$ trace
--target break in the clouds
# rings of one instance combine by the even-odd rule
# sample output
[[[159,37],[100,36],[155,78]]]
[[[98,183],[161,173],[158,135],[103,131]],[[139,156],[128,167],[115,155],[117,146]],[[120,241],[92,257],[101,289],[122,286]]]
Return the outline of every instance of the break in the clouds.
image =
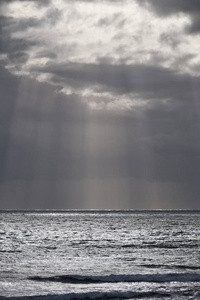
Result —
[[[70,0],[13,1],[1,1],[0,8],[0,81],[1,95],[0,164],[0,191],[2,208],[152,208],[198,208],[200,166],[199,151],[200,107],[199,103],[200,87],[199,23],[198,14],[200,8],[199,1],[143,0],[96,1]]]

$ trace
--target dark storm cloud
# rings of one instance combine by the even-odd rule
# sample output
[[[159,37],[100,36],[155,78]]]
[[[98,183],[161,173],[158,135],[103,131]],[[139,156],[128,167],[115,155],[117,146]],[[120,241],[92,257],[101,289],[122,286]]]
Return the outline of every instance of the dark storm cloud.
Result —
[[[13,33],[19,31],[23,31],[31,27],[36,27],[40,26],[43,21],[44,20],[39,20],[35,18],[22,18],[19,20],[15,19],[17,18],[10,17],[0,16],[0,26],[1,30],[0,31],[2,35],[8,34],[12,32]]]
[[[9,59],[12,61],[14,60],[18,64],[21,62],[25,62],[28,57],[25,51],[30,47],[36,44],[30,41],[26,41],[22,39],[14,38],[12,38],[11,40],[10,35],[0,33],[0,53],[8,55]]]
[[[0,53],[4,53],[9,55],[10,54],[22,52],[28,48],[28,47],[33,45],[35,43],[25,41],[22,39],[9,39],[11,38],[7,35],[0,35],[1,44],[0,47]]]
[[[139,93],[146,98],[160,99],[161,98],[172,98],[173,100],[177,99],[181,101],[185,100],[189,101],[192,92],[193,98],[198,98],[200,91],[200,81],[199,77],[195,77],[185,74],[181,74],[165,68],[159,67],[140,65],[114,65],[102,64],[98,65],[94,64],[76,64],[58,65],[50,64],[45,67],[40,69],[32,69],[42,72],[46,72],[57,76],[57,82],[65,80],[67,84],[73,87],[95,86],[98,85],[100,90],[107,89],[118,94],[125,94],[134,92]]]
[[[41,26],[41,25],[43,22],[43,20],[39,20],[36,18],[23,18],[25,19],[20,19],[18,22],[15,18],[14,21],[13,28],[11,28],[9,29],[13,32],[19,31],[23,31],[28,29],[32,27],[37,27]]]
[[[199,33],[200,31],[200,26],[199,13],[198,13],[193,17],[193,21],[191,25],[186,27],[186,31],[191,34]]]
[[[190,16],[191,20],[191,25],[186,27],[186,31],[189,33],[194,34],[199,32],[200,30],[199,16],[200,10],[200,4],[199,0],[175,0],[177,1],[171,0],[137,0],[138,4],[143,5],[147,8],[152,8],[154,12],[160,16],[167,16],[176,14],[181,13],[183,13]]]
[[[36,43],[29,41],[25,41],[24,39],[16,38],[11,38],[11,33],[14,28],[14,31],[21,30],[25,29],[28,24],[31,26],[37,26],[37,23],[35,19],[25,20],[25,19],[18,22],[13,18],[0,16],[0,29],[1,27],[0,34],[0,53],[5,54],[7,54],[10,60],[18,63],[22,63],[26,61],[27,57],[26,49],[27,51],[29,47],[30,47],[34,45]]]
[[[2,32],[3,29],[4,31],[6,27],[10,25],[13,25],[14,23],[14,18],[10,17],[0,16],[0,31]]]
[[[35,45],[35,42],[22,39],[18,38],[12,38],[11,33],[19,31],[23,31],[29,27],[34,27],[39,26],[40,22],[33,18],[28,19],[24,19],[17,21],[15,18],[9,17],[0,16],[0,53],[5,54],[8,56],[9,61],[13,62],[11,63],[16,63],[16,67],[20,64],[25,63],[28,58],[28,55],[27,50],[34,45]]]
[[[183,0],[138,0],[137,2],[142,4],[143,5],[147,5],[145,6],[151,5],[156,12],[161,15],[166,16],[171,14],[175,14],[180,12],[187,13],[195,13],[199,11],[200,11],[200,2],[197,0],[189,0],[191,1]]]
[[[13,17],[0,16],[0,53],[7,54],[9,60],[17,66],[20,64],[25,63],[28,58],[29,58],[28,51],[33,45],[38,46],[39,41],[31,41],[26,39],[13,37],[13,34],[20,32],[24,32],[31,28],[35,28],[40,26],[44,23],[51,23],[53,26],[61,14],[57,9],[52,8],[47,10],[45,17],[43,19],[31,18],[22,18],[18,19]],[[55,58],[56,54],[51,51],[46,50],[46,51],[41,52],[37,54],[37,58],[41,54],[42,56]]]

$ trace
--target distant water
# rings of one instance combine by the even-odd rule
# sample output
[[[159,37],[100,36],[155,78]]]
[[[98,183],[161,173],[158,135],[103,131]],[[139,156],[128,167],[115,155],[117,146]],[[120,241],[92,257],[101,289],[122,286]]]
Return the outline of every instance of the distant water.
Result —
[[[0,212],[0,299],[40,299],[44,300],[85,299],[171,299],[200,299],[200,250],[199,246],[200,234],[200,211],[118,211],[51,212],[33,212]]]

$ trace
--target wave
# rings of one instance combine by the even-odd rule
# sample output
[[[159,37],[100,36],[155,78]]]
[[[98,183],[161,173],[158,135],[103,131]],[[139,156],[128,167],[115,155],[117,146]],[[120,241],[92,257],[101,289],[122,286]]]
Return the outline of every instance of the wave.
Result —
[[[108,283],[111,282],[111,283],[126,282],[200,282],[200,274],[196,273],[169,273],[167,274],[145,274],[123,275],[115,275],[95,276],[73,275],[64,275],[52,276],[48,277],[34,276],[28,277],[29,280],[40,281],[48,281],[65,283],[80,284]]]
[[[1,253],[18,253],[16,252],[20,253],[23,251],[21,250],[0,250]]]
[[[198,266],[188,265],[167,265],[161,264],[163,265],[159,264],[143,264],[141,265],[137,265],[139,266],[147,268],[155,269],[159,269],[163,268],[168,269],[174,269],[191,270],[200,270],[200,266],[196,265]],[[128,260],[127,258],[126,260]]]
[[[152,248],[158,249],[156,248],[165,249],[171,249],[190,248],[197,248],[199,246],[198,243],[190,244],[182,243],[178,243],[180,244],[175,245],[171,243],[172,244],[163,244],[165,243],[157,244],[147,244],[149,243],[141,245],[139,244],[128,244],[118,245],[118,247],[120,246],[122,248],[141,248],[139,249],[145,248],[154,249]]]
[[[45,295],[30,296],[10,297],[1,297],[1,300],[62,300],[83,299],[97,299],[101,300],[110,299],[128,299],[132,298],[139,299],[144,299],[155,297],[153,298],[160,299],[170,297],[170,298],[174,296],[177,297],[182,297],[183,293],[179,292],[170,293],[168,292],[154,292],[156,291],[148,292],[144,292],[122,291],[118,291],[112,290],[114,291],[103,292],[99,291],[91,292],[60,294],[62,295],[57,294],[51,295],[53,294]],[[195,297],[191,299],[199,299],[197,298],[196,297],[200,297],[200,292],[188,291],[186,294],[185,291],[183,296],[190,297],[190,296]]]

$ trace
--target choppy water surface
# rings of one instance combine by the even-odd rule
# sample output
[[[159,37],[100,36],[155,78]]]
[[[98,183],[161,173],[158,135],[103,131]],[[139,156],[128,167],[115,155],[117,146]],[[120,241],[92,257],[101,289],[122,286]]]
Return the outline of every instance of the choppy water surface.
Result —
[[[200,299],[200,254],[199,250],[200,216],[199,212],[136,212],[93,212],[21,213],[0,213],[0,296],[12,299],[30,296],[35,298],[56,299],[79,299],[83,298],[104,299]]]

